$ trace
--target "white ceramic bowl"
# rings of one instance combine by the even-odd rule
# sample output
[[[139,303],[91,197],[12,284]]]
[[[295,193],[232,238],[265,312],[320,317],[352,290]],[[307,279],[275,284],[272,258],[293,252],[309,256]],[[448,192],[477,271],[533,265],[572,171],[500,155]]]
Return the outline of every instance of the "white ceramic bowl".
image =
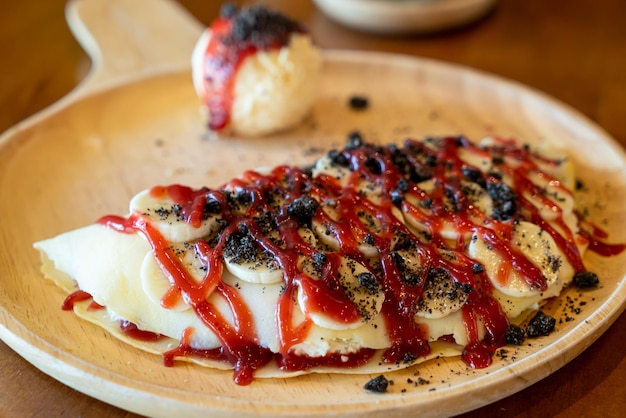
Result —
[[[319,9],[336,21],[354,29],[381,34],[401,34],[434,32],[466,24],[478,19],[486,14],[495,4],[497,0],[313,0]]]

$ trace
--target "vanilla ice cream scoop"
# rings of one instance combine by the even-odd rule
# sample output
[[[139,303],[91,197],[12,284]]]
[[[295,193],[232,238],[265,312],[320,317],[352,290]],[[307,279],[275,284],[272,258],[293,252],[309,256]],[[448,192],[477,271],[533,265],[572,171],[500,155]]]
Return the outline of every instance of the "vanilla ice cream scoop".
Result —
[[[313,43],[311,37],[301,25],[285,16],[261,6],[255,6],[238,9],[231,6],[222,9],[220,15],[202,35],[197,42],[192,55],[192,70],[194,87],[208,115],[208,124],[210,129],[217,132],[249,137],[262,136],[290,128],[298,124],[310,113],[318,88],[321,63],[320,51]]]

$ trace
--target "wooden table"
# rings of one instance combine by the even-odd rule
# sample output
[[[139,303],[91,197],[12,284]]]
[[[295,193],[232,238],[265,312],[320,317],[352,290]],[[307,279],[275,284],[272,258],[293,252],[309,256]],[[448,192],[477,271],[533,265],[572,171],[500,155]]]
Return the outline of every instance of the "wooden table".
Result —
[[[624,25],[626,2],[619,0],[588,1],[572,0],[564,4],[539,0],[501,0],[495,10],[484,19],[471,26],[431,36],[387,37],[364,34],[339,26],[316,9],[310,1],[268,0],[265,3],[306,23],[320,47],[329,48],[385,51],[438,59],[470,66],[518,81],[545,92],[577,109],[603,127],[621,144],[626,145],[626,31]],[[4,2],[0,16],[0,132],[49,105],[70,91],[88,73],[90,62],[68,30],[64,17],[64,0],[26,0],[18,2]],[[577,358],[542,381],[512,396],[463,416],[468,417],[535,417],[546,416],[569,417],[622,417],[626,413],[626,315],[624,313],[605,334]],[[0,342],[0,417],[37,416],[128,417],[133,415],[78,393],[40,372]],[[208,24],[217,14],[220,0],[179,0],[183,5],[203,23]]]

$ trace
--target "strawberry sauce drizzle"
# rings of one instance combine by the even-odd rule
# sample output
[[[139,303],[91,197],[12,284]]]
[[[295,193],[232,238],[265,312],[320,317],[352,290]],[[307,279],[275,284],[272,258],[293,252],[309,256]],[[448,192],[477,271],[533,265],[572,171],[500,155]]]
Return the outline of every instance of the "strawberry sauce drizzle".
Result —
[[[212,33],[205,52],[204,65],[204,71],[205,77],[204,82],[205,90],[204,101],[210,114],[209,128],[213,130],[223,129],[228,123],[230,119],[230,111],[234,98],[233,90],[235,77],[238,69],[246,58],[256,53],[256,48],[252,46],[242,49],[234,49],[223,43],[222,38],[230,32],[233,20],[222,18],[216,20],[211,27]]]
[[[216,131],[224,128],[228,125],[234,100],[234,86],[238,70],[246,59],[261,51],[266,52],[280,49],[288,45],[291,33],[305,31],[297,22],[259,6],[253,6],[231,14],[221,16],[210,25],[210,34],[203,58],[204,90],[204,95],[202,99],[210,114],[209,128]]]
[[[159,231],[140,214],[134,213],[127,219],[115,216],[104,216],[99,222],[116,230],[128,233],[139,232],[145,236],[153,249],[157,261],[172,286],[179,291],[186,303],[190,305],[206,326],[213,331],[222,344],[222,349],[218,351],[201,352],[207,355],[219,354],[212,359],[225,359],[235,367],[235,382],[244,385],[252,381],[255,370],[267,364],[273,356],[269,349],[259,346],[252,315],[239,294],[230,286],[221,281],[222,264],[218,257],[218,251],[210,250],[207,244],[199,241],[195,245],[209,266],[205,279],[198,285],[171,249],[168,243]],[[233,313],[234,326],[227,321],[208,299],[214,293],[225,300]],[[165,364],[171,363],[170,358],[189,352],[194,352],[189,335],[181,341],[181,347],[165,354]],[[180,191],[180,186],[175,186],[173,190]],[[210,266],[220,266],[211,270]]]
[[[75,304],[92,298],[91,294],[87,292],[80,290],[76,290],[78,291],[73,292],[66,297],[61,307],[62,310],[69,311],[73,310]]]
[[[208,272],[199,284],[194,280],[157,229],[140,214],[134,213],[127,219],[115,216],[102,217],[100,223],[123,233],[142,233],[152,245],[158,263],[172,286],[163,301],[164,306],[171,306],[181,297],[223,344],[219,349],[204,350],[192,348],[193,329],[186,330],[178,347],[164,355],[165,365],[171,365],[176,357],[191,355],[230,362],[235,370],[235,381],[239,384],[250,384],[256,370],[274,360],[284,370],[304,370],[316,366],[357,367],[371,359],[375,350],[363,349],[350,355],[315,358],[294,354],[289,348],[305,340],[313,323],[309,314],[324,312],[338,322],[349,324],[360,319],[359,312],[336,281],[341,257],[351,257],[375,275],[385,294],[381,312],[391,345],[383,354],[383,361],[390,363],[411,362],[430,353],[428,328],[415,322],[416,313],[431,271],[439,269],[448,272],[454,282],[470,289],[462,313],[469,342],[463,351],[462,358],[469,366],[479,368],[488,366],[496,349],[504,344],[504,336],[509,324],[497,301],[492,297],[493,288],[485,272],[475,270],[477,262],[465,254],[466,240],[473,235],[485,240],[502,259],[502,280],[506,280],[509,272],[515,269],[533,288],[546,289],[546,277],[512,244],[513,228],[522,213],[552,236],[576,271],[583,271],[584,267],[572,233],[561,234],[550,223],[542,219],[537,208],[526,200],[524,192],[537,194],[536,186],[529,180],[529,173],[539,170],[529,150],[517,148],[510,142],[501,142],[490,151],[516,161],[514,166],[501,163],[502,171],[513,178],[517,210],[509,219],[497,220],[475,208],[461,191],[460,179],[468,165],[459,157],[459,148],[483,156],[487,151],[476,147],[463,138],[443,138],[436,149],[409,139],[401,153],[411,167],[426,170],[437,185],[432,193],[426,194],[410,181],[400,203],[392,199],[399,181],[406,178],[405,168],[392,158],[393,152],[389,147],[363,146],[343,150],[351,172],[346,184],[325,174],[312,178],[300,168],[281,166],[264,175],[251,170],[218,190],[194,189],[177,185],[152,188],[154,196],[168,197],[181,207],[182,216],[192,227],[201,224],[208,201],[218,201],[224,226],[215,241],[196,241],[193,248]],[[279,354],[260,345],[251,312],[236,289],[222,282],[224,248],[229,237],[243,229],[266,252],[270,254],[283,271],[284,287],[276,305],[275,316],[279,340]],[[289,215],[289,204],[302,196],[313,196],[320,204],[311,220],[325,225],[338,244],[338,250],[324,250],[325,262],[317,280],[304,272],[297,262],[300,256],[312,258],[322,252],[308,243],[297,233],[302,224]],[[401,244],[393,240],[403,236],[405,248],[409,248],[420,261],[421,272],[416,283],[404,283],[392,256]],[[281,245],[264,234],[254,218],[268,212],[274,216]],[[414,233],[393,214],[399,208],[428,228],[427,239]],[[374,200],[357,191],[362,180],[380,186],[380,197]],[[210,301],[214,296],[225,300],[234,319],[230,324]],[[360,252],[359,246],[363,241],[372,242],[378,253],[377,265]],[[298,292],[303,292],[305,309],[303,322],[294,323]],[[461,237],[452,242],[441,235],[445,225],[454,225]],[[232,204],[232,196],[243,194],[248,197],[243,209]],[[429,203],[429,212],[409,202],[408,196]],[[380,227],[375,232],[363,222],[363,216],[370,216]],[[555,221],[560,230],[569,231],[559,213]],[[456,196],[456,208],[450,209],[445,203],[450,196]],[[336,213],[333,217],[322,209],[331,202]],[[499,182],[495,175],[485,174],[484,182]],[[272,193],[284,202],[278,206],[268,197]],[[485,327],[485,338],[479,338],[479,324]]]

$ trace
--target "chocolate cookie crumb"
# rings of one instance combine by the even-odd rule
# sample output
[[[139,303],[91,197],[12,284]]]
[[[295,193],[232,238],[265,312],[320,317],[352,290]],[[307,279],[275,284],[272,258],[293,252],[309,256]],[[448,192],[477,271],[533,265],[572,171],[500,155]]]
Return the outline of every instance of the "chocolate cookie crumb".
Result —
[[[541,311],[538,311],[535,315],[530,321],[526,328],[526,334],[530,337],[546,336],[550,334],[554,329],[556,324],[556,319],[548,315]]]
[[[379,289],[379,285],[374,274],[368,272],[364,272],[359,274],[357,278],[359,285],[365,288],[369,293],[373,295],[377,293]]]
[[[575,190],[579,191],[583,189],[584,188],[584,184],[581,179],[576,179],[575,184]]]
[[[288,211],[289,215],[297,219],[301,225],[310,225],[312,219],[315,215],[319,208],[319,204],[316,200],[309,196],[306,195],[295,198],[288,206]]]
[[[367,391],[378,393],[386,393],[389,383],[388,379],[382,374],[368,381],[363,387]]]
[[[474,274],[480,274],[480,273],[484,272],[484,268],[482,264],[478,263],[474,263],[472,266],[472,270]]]
[[[297,22],[278,12],[269,9],[263,6],[252,6],[239,9],[226,5],[221,13],[232,20],[232,28],[231,32],[224,36],[222,40],[225,45],[231,45],[242,50],[251,47],[255,47],[264,51],[274,45],[287,45],[290,35],[295,32],[303,32],[303,28]]]
[[[514,345],[521,345],[524,341],[524,335],[525,333],[523,329],[516,325],[510,324],[505,334],[505,340],[507,344]]]
[[[576,286],[581,289],[594,288],[598,286],[599,282],[598,276],[594,273],[586,271],[584,272],[579,272],[574,275],[573,281]]]
[[[361,133],[361,132],[355,130],[350,132],[347,137],[348,138],[348,142],[346,146],[345,147],[346,150],[350,150],[360,148],[364,143],[363,137]]]
[[[487,191],[489,195],[494,201],[494,205],[492,217],[497,220],[506,221],[512,218],[516,214],[517,208],[515,194],[509,185],[500,181],[492,181],[487,183]]]
[[[349,98],[349,105],[351,109],[358,110],[363,110],[367,109],[369,105],[369,101],[367,97],[355,95]]]

